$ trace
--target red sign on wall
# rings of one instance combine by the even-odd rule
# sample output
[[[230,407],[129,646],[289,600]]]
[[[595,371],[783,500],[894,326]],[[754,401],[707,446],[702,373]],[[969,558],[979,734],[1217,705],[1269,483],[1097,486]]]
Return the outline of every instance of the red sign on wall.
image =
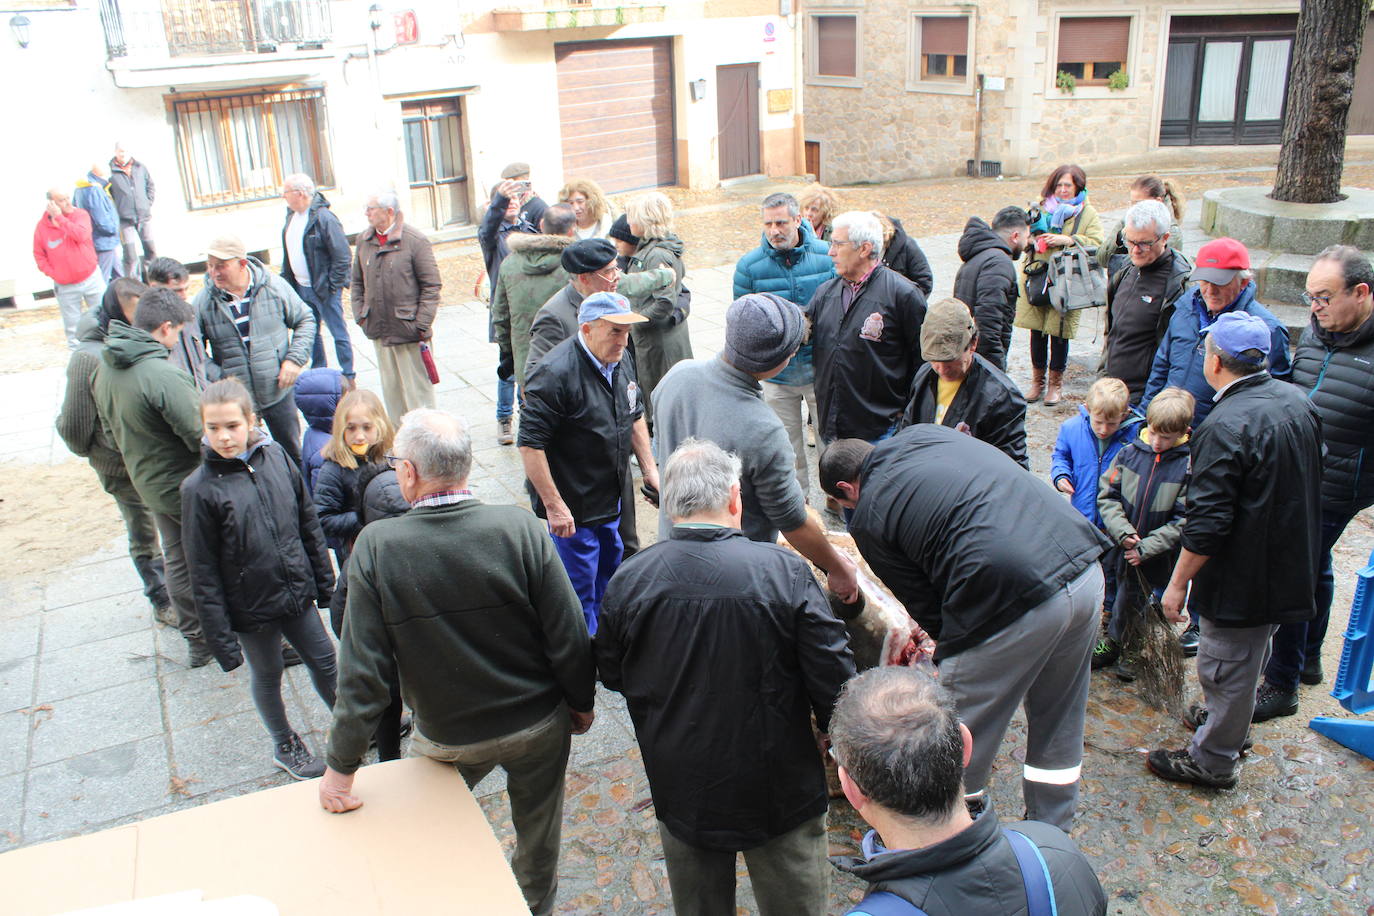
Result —
[[[397,45],[409,45],[419,43],[419,30],[417,16],[413,10],[407,10],[394,14],[395,34],[395,41]]]

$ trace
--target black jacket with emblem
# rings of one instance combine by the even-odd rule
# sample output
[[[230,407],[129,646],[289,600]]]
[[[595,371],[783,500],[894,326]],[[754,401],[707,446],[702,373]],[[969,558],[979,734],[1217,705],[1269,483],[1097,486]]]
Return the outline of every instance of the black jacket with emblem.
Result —
[[[845,627],[835,616],[805,560],[779,546],[751,541],[737,528],[674,528],[670,537],[634,555],[619,568],[606,590],[594,644],[602,683],[625,696],[641,749],[657,816],[675,837],[697,848],[728,851],[754,848],[824,813],[827,807],[825,776],[812,734],[811,715],[824,733],[840,688],[855,672]]]
[[[878,439],[900,421],[916,371],[922,363],[919,337],[926,310],[926,298],[910,281],[884,265],[878,263],[845,311],[843,297],[847,281],[840,276],[824,282],[817,290],[805,310],[811,322],[819,432],[826,441],[843,438]]]
[[[613,370],[609,385],[576,333],[553,348],[528,370],[517,445],[545,451],[555,485],[578,527],[596,526],[616,520],[620,514],[620,500],[631,451],[632,428],[644,412],[631,357],[628,350]],[[527,480],[527,485],[538,517],[547,518],[545,506]]]
[[[1191,444],[1193,466],[1181,546],[1190,551],[1210,558],[1194,577],[1189,602],[1190,608],[1219,627],[1252,627],[1310,620],[1316,612],[1314,599],[1320,542],[1321,420],[1300,389],[1260,372],[1233,383],[1194,434]]]
[[[963,422],[973,437],[993,445],[1029,471],[1025,425],[1026,403],[1017,386],[999,369],[976,352],[968,373],[956,393],[941,422],[944,427],[956,428]],[[902,423],[903,428],[919,423],[935,423],[939,378],[930,364],[924,364],[917,372]]]
[[[209,647],[225,672],[242,665],[243,657],[234,632],[255,632],[276,620],[313,611],[313,603],[327,604],[336,583],[314,505],[296,465],[274,441],[258,437],[242,459],[224,459],[207,446],[202,447],[203,463],[181,483],[182,532],[197,611]]]
[[[1366,472],[1364,466],[1374,455],[1374,319],[1374,314],[1360,326],[1346,335],[1325,331],[1313,319],[1300,338],[1292,360],[1292,382],[1305,391],[1322,420],[1322,431],[1326,452],[1323,463],[1321,495],[1323,509],[1337,513],[1357,513],[1374,503],[1374,470]]]

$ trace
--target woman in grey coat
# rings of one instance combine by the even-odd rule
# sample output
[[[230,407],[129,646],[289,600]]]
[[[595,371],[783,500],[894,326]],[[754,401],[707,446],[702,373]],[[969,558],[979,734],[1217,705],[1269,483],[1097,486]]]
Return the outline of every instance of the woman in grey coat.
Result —
[[[659,380],[679,361],[692,358],[692,349],[686,321],[686,311],[678,305],[685,269],[682,255],[686,246],[674,233],[672,203],[661,192],[650,192],[632,199],[625,208],[630,232],[640,240],[625,272],[634,273],[666,267],[676,274],[676,282],[652,294],[631,300],[632,308],[651,320],[633,326],[631,330],[639,385],[647,404],[651,404],[652,393]]]

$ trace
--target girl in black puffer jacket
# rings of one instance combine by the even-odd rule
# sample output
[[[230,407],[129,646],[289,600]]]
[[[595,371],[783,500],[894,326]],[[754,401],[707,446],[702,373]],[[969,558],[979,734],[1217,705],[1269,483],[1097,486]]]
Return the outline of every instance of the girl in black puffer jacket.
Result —
[[[370,464],[382,466],[394,440],[394,433],[381,400],[371,391],[356,389],[342,396],[334,413],[331,436],[320,452],[323,459],[315,481],[314,498],[321,526],[334,553],[341,576],[353,543],[362,527],[357,496],[357,479],[360,468]],[[335,613],[330,619],[336,636],[341,635],[341,618]]]
[[[296,464],[281,447],[258,431],[249,393],[237,379],[230,378],[209,385],[202,396],[203,462],[181,485],[182,531],[198,614],[211,651],[225,672],[249,662],[253,701],[274,743],[274,763],[296,779],[314,778],[323,774],[324,763],[314,758],[288,722],[280,690],[283,665],[281,642],[284,636],[301,657],[321,698],[332,709],[336,687],[335,652],[314,604],[327,604],[336,584],[317,517]]]

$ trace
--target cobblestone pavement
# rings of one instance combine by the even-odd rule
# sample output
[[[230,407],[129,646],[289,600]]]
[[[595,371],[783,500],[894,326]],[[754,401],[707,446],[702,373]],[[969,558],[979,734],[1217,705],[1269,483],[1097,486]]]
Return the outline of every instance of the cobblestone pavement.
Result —
[[[53,548],[31,524],[10,526],[33,506],[34,491],[62,481],[50,511],[60,560],[0,580],[0,850],[78,834],[278,784],[285,779],[270,763],[270,749],[249,698],[244,671],[187,670],[179,636],[154,626],[117,534],[117,520],[93,479],[50,432],[62,386],[64,357],[55,320],[40,317],[0,329],[0,468],[0,511],[16,557]],[[1184,727],[1145,706],[1136,688],[1101,672],[1094,679],[1089,709],[1082,803],[1074,834],[1097,867],[1115,913],[1202,913],[1373,914],[1374,765],[1306,728],[1311,715],[1346,715],[1322,688],[1304,688],[1301,715],[1260,725],[1238,789],[1213,794],[1158,782],[1144,772],[1144,751],[1186,742]],[[574,741],[569,773],[559,913],[670,913],[671,905],[652,805],[632,727],[619,696],[601,692],[594,729]],[[523,502],[522,477],[516,450],[495,444],[494,351],[485,341],[485,310],[478,302],[462,301],[444,308],[436,325],[440,407],[468,416],[474,427],[474,487],[489,502]],[[1072,349],[1065,404],[1053,409],[1032,405],[1027,422],[1034,470],[1044,477],[1057,424],[1073,414],[1090,384],[1099,346],[1090,318]],[[691,270],[692,336],[698,357],[715,353],[721,342],[733,260]],[[1356,573],[1374,548],[1374,521],[1367,512],[1354,521],[1336,551],[1337,606],[1324,659],[1328,673],[1336,666]],[[1024,753],[1024,730],[1018,720],[1007,735],[992,782],[993,802],[1007,818],[1020,815],[1019,763]],[[285,687],[291,719],[312,747],[320,749],[328,716],[300,669],[291,669]],[[679,201],[704,228],[714,217],[720,234],[762,194],[763,185]],[[920,236],[936,274],[936,296],[949,292],[957,265],[955,231]],[[514,841],[499,771],[475,790],[504,845]],[[865,827],[842,799],[831,806],[831,851],[853,852]],[[835,873],[830,911],[840,913],[861,894],[856,882]],[[1010,369],[1014,379],[1028,376],[1025,332],[1017,332]],[[377,385],[370,347],[360,340],[360,384]],[[739,913],[756,912],[747,880],[740,881]],[[1186,236],[1190,252],[1200,244],[1194,200]],[[967,183],[964,197],[985,193],[989,183]],[[641,513],[641,530],[652,540],[652,519]],[[861,194],[909,193],[873,188]]]

